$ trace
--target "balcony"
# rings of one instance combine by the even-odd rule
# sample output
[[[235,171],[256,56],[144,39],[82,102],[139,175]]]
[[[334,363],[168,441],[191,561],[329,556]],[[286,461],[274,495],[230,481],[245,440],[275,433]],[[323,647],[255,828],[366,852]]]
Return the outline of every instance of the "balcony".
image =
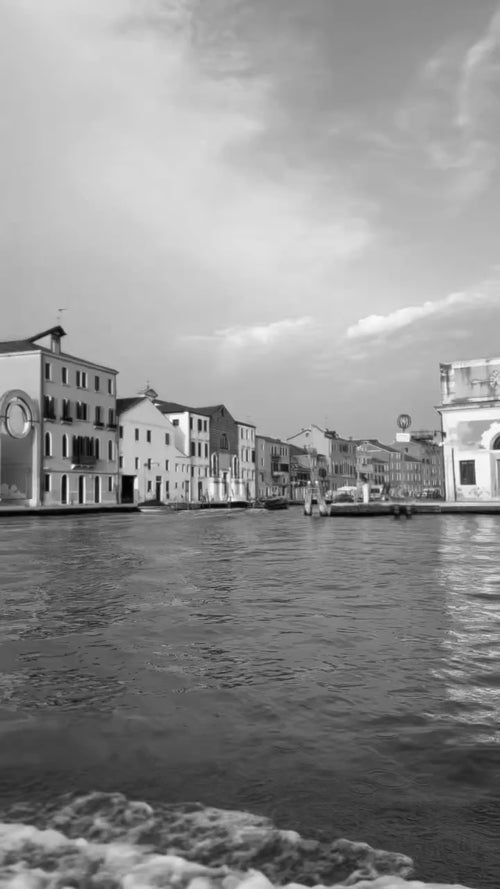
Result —
[[[87,455],[77,454],[72,456],[72,468],[76,469],[81,468],[86,468],[95,466],[97,462],[97,458],[93,455]]]
[[[94,428],[104,428],[104,423],[101,421],[94,420]]]
[[[113,422],[108,422],[107,424],[107,428],[112,430],[116,430],[117,428],[117,423]]]
[[[66,415],[64,413],[61,417],[61,423],[69,423],[67,424],[73,423],[73,419],[70,415]]]

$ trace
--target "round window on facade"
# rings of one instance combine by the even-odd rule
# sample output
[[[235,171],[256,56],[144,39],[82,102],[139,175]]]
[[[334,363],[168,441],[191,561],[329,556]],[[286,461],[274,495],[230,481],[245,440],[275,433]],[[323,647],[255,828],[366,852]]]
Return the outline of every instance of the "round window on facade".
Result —
[[[5,410],[5,424],[7,432],[11,437],[19,439],[26,437],[30,433],[32,422],[32,417],[31,412],[27,404],[21,399],[16,397],[9,401]]]

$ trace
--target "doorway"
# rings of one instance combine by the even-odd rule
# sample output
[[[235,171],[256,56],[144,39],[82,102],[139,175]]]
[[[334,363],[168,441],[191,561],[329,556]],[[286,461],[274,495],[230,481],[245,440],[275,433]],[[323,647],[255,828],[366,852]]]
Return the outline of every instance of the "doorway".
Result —
[[[155,482],[155,498],[157,502],[161,502],[162,498],[162,481],[161,476],[157,476]]]
[[[84,476],[79,476],[78,481],[78,504],[84,504],[85,500],[85,480]]]
[[[121,503],[134,503],[134,488],[135,476],[131,475],[123,475],[121,481]]]
[[[68,500],[68,480],[67,475],[63,475],[61,479],[61,504],[67,504]]]
[[[100,502],[100,477],[96,475],[94,483],[94,499],[96,504]]]

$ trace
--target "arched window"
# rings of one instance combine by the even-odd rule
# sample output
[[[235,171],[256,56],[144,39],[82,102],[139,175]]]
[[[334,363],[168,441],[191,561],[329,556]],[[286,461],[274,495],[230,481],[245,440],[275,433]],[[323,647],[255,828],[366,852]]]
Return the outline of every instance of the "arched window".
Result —
[[[44,455],[49,457],[52,456],[52,441],[50,432],[46,432],[44,438]]]
[[[218,474],[218,463],[217,454],[212,454],[211,461],[211,472],[212,476],[216,477]]]
[[[500,450],[500,435],[498,435],[493,442],[492,446],[491,447],[492,450]]]
[[[68,455],[68,437],[65,433],[62,438],[62,457],[67,459]]]
[[[228,450],[228,438],[226,433],[222,433],[220,437],[220,449],[223,450]]]

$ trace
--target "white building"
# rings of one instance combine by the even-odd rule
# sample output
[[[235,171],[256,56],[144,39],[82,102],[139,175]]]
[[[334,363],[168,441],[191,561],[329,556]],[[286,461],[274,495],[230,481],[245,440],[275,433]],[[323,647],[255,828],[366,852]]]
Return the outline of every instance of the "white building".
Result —
[[[88,506],[98,504],[113,504],[118,502],[118,468],[116,412],[116,370],[61,352],[61,339],[66,335],[62,327],[57,326],[27,339],[0,343],[0,506]]]
[[[175,439],[178,449],[190,457],[189,482],[189,499],[193,502],[203,502],[209,500],[209,479],[210,455],[209,451],[210,439],[210,417],[199,409],[195,409],[173,402],[162,401],[156,397],[155,404],[160,412],[171,422],[175,429]]]
[[[255,425],[236,421],[238,430],[238,444],[239,472],[244,488],[243,495],[245,499],[250,501],[255,499],[256,495],[256,458]]]
[[[154,500],[160,502],[189,502],[191,490],[191,462],[189,456],[178,445],[178,429],[171,421],[155,404],[156,393],[149,389],[146,393],[130,398],[117,399],[119,430],[119,467],[121,483],[121,500],[125,503],[139,503]]]
[[[450,501],[500,500],[500,358],[459,361],[440,365],[442,403],[437,409],[441,416],[443,435],[443,449],[446,499]]]

